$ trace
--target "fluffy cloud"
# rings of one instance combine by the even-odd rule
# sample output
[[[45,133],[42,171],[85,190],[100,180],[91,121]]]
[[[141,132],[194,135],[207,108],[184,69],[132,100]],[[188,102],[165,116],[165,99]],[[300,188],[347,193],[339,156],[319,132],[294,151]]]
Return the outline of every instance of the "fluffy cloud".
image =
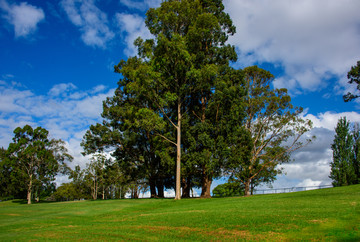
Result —
[[[134,41],[139,37],[146,39],[152,38],[152,36],[145,24],[145,19],[137,14],[133,14],[117,13],[115,16],[115,21],[121,32],[122,38],[123,38],[125,42],[127,47],[124,51],[125,54],[129,56],[133,56],[137,54],[137,50],[134,46]]]
[[[38,23],[45,19],[45,15],[42,9],[24,2],[17,4],[9,4],[4,0],[0,0],[0,9],[4,12],[3,16],[10,24],[14,26],[15,37],[27,37],[36,31]]]
[[[224,0],[226,8],[237,28],[237,34],[229,40],[235,45],[239,54],[239,64],[243,66],[265,62],[269,62],[284,69],[284,75],[278,79],[277,86],[287,87],[287,88],[313,91],[322,88],[327,85],[326,81],[333,77],[338,78],[343,77],[348,70],[360,57],[360,33],[359,29],[360,19],[358,12],[360,8],[360,1],[354,0],[339,1],[335,0],[320,0],[316,1],[308,0],[297,1],[293,0],[278,0],[274,1],[256,0]]]
[[[95,4],[94,0],[87,0],[83,1],[79,0],[62,0],[61,4],[71,22],[80,29],[82,39],[86,45],[105,48],[107,42],[111,40],[115,35],[108,27],[108,22],[106,13],[102,12]]]

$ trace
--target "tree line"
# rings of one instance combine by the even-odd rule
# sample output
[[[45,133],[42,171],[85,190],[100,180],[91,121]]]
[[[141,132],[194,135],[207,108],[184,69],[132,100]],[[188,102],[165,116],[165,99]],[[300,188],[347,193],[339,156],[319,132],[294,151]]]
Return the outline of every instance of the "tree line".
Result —
[[[192,188],[201,188],[201,197],[211,197],[211,185],[214,179],[224,176],[230,177],[229,181],[236,184],[242,184],[245,195],[250,195],[253,188],[264,182],[272,182],[281,171],[277,165],[289,161],[291,153],[309,143],[312,137],[304,137],[306,132],[311,129],[311,121],[301,118],[302,108],[293,107],[286,89],[278,89],[273,86],[274,77],[270,72],[254,66],[236,70],[230,64],[238,60],[235,47],[226,43],[229,37],[237,32],[229,15],[225,11],[221,0],[170,0],[162,2],[159,8],[152,8],[147,11],[145,23],[154,38],[145,40],[139,37],[134,43],[138,51],[137,55],[121,61],[113,69],[121,75],[114,96],[107,98],[103,103],[102,122],[90,126],[81,143],[85,155],[93,155],[94,159],[83,172],[79,167],[69,173],[73,182],[60,188],[69,193],[90,195],[92,199],[121,196],[123,191],[130,189],[133,197],[137,196],[139,190],[148,188],[152,197],[164,197],[164,189],[175,189],[176,198],[189,197]],[[12,168],[6,167],[5,173]]]

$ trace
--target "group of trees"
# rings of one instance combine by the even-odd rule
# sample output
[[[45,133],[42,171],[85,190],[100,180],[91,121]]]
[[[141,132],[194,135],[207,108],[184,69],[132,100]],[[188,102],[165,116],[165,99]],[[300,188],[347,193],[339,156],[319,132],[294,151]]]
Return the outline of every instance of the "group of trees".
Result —
[[[114,162],[109,158],[102,154],[97,154],[90,158],[90,162],[87,164],[85,169],[83,169],[78,165],[73,169],[68,169],[68,175],[72,182],[62,184],[52,195],[49,199],[53,200],[62,201],[86,199],[91,199],[95,200],[99,198],[104,199],[116,199],[124,198],[126,193],[130,191],[133,197],[137,192],[138,187],[136,187],[128,181],[126,174],[121,171],[117,162]]]
[[[177,199],[188,197],[194,187],[201,188],[201,197],[211,197],[210,188],[213,180],[222,176],[230,176],[229,183],[225,185],[225,190],[234,189],[249,196],[253,188],[263,182],[271,183],[280,172],[276,165],[290,161],[290,154],[312,140],[301,138],[311,127],[311,122],[300,117],[302,109],[293,107],[286,89],[275,89],[272,83],[275,77],[269,72],[254,66],[238,70],[229,65],[238,59],[234,47],[226,43],[229,36],[235,34],[235,27],[220,0],[170,0],[162,2],[159,8],[149,10],[146,15],[146,24],[154,39],[143,40],[139,37],[134,43],[138,50],[138,55],[119,62],[114,71],[122,75],[114,95],[103,102],[102,122],[90,126],[81,143],[85,155],[94,155],[86,169],[67,170],[73,181],[60,187],[54,195],[58,199],[121,197],[130,188],[132,197],[136,198],[139,190],[149,188],[152,197],[164,197],[164,188],[174,188]],[[47,141],[47,132],[44,137],[36,133],[46,132],[40,128],[33,134],[27,125],[25,130],[16,130],[14,141],[6,151],[1,163],[3,176],[16,183],[16,179],[26,184],[27,196],[30,203],[33,191],[51,182],[66,160],[71,160],[60,140]]]
[[[300,137],[311,128],[311,122],[300,118],[301,110],[293,107],[286,89],[274,89],[272,83],[274,77],[270,73],[255,66],[239,70],[233,68],[228,64],[237,58],[234,47],[226,44],[229,35],[233,35],[236,31],[229,16],[225,11],[221,0],[177,0],[162,1],[161,7],[147,11],[146,25],[153,35],[153,39],[143,40],[139,37],[135,42],[139,55],[120,61],[114,70],[122,75],[114,96],[108,98],[104,101],[102,114],[103,122],[91,126],[85,135],[82,144],[85,154],[109,152],[119,164],[122,170],[129,175],[134,183],[145,181],[150,186],[151,197],[163,197],[164,188],[175,188],[177,198],[188,197],[193,187],[201,187],[201,197],[210,197],[210,189],[213,179],[227,174],[236,181],[244,185],[245,194],[249,195],[251,185],[255,186],[261,182],[271,182],[280,171],[276,168],[278,164],[289,161],[290,153],[304,145],[310,140],[300,142]]]

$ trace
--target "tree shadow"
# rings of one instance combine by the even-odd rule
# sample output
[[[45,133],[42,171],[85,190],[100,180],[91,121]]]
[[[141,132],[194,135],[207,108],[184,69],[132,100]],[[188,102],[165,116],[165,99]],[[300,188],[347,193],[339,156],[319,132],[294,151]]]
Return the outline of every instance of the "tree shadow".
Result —
[[[27,204],[27,200],[25,199],[16,199],[11,201],[12,203],[23,204]]]

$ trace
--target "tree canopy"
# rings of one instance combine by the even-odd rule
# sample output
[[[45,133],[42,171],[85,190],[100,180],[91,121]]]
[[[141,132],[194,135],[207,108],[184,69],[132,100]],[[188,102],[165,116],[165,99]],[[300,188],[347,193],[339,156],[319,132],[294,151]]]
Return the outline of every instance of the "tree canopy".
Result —
[[[359,91],[360,91],[360,61],[358,61],[356,66],[352,66],[350,70],[347,75],[348,80],[349,79],[348,83],[351,84],[356,85],[356,90]],[[344,101],[347,102],[351,101],[359,97],[360,97],[360,95],[348,92],[347,94],[343,96]]]

